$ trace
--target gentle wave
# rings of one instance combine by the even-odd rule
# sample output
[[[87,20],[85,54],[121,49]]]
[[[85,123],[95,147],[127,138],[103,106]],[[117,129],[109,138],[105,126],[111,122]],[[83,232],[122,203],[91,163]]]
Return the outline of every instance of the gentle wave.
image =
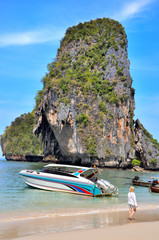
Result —
[[[51,218],[70,217],[90,215],[97,214],[109,214],[113,213],[122,212],[128,211],[128,207],[124,206],[113,207],[104,209],[103,208],[99,209],[85,209],[83,210],[75,209],[71,211],[67,212],[67,209],[65,212],[47,213],[41,214],[33,213],[33,215],[31,216],[25,216],[27,215],[22,216],[14,216],[16,215],[15,213],[13,218],[8,216],[6,219],[4,216],[0,218],[0,222],[3,223],[7,222],[20,221],[33,220],[38,219]],[[137,208],[141,211],[148,210],[155,210],[159,209],[159,205],[149,204],[150,205],[145,204],[145,205],[140,206]]]

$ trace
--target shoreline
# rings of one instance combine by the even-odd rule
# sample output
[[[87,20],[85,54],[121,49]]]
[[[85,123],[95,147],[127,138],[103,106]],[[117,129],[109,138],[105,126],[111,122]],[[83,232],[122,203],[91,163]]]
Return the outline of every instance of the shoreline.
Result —
[[[105,170],[106,169],[113,170],[117,170],[130,171],[138,173],[157,173],[159,172],[159,168],[153,169],[155,168],[146,169],[142,167],[126,167],[126,168],[115,166],[117,167],[111,166],[102,166],[98,165],[100,166],[96,166],[97,168]],[[0,159],[1,161],[5,160],[7,162],[23,162],[30,163],[45,164],[49,164],[56,163],[56,161],[44,160],[39,161],[33,160],[23,160],[23,158],[19,159],[19,158],[15,160],[14,158],[10,159],[5,157]],[[89,168],[93,167],[94,164],[89,166],[87,165],[78,165],[80,166],[91,167]],[[41,159],[41,156],[34,156],[36,159],[36,157],[40,157]],[[30,156],[29,154],[28,156]],[[137,170],[138,169],[140,170]]]
[[[52,209],[46,209],[41,211],[35,210],[16,210],[4,212],[1,212],[0,217],[0,224],[9,224],[15,222],[19,222],[23,221],[28,222],[32,220],[39,221],[43,219],[53,219],[51,220],[58,218],[77,218],[75,217],[82,218],[86,218],[89,216],[101,216],[113,219],[113,223],[116,218],[115,216],[128,215],[128,205],[124,203],[125,204],[121,204],[114,206],[108,206],[104,208],[103,207],[99,208],[70,208]],[[148,212],[150,216],[150,212],[154,212],[154,217],[157,211],[159,214],[159,205],[154,203],[148,204],[142,203],[141,207],[139,202],[139,206],[137,208],[137,212],[140,215],[141,212]]]
[[[18,238],[12,240],[43,240],[45,239],[50,240],[54,239],[59,240],[63,240],[67,239],[72,240],[76,239],[77,240],[85,239],[92,240],[103,240],[107,239],[112,240],[134,240],[134,239],[138,240],[142,239],[147,240],[153,239],[154,240],[158,240],[158,229],[159,221],[157,222],[143,222],[131,224],[127,224],[120,226],[114,226],[107,228],[98,229],[82,230],[66,232],[58,233],[36,235],[34,235],[26,237]]]
[[[134,226],[134,232],[137,227],[138,229],[138,225],[144,226],[150,224],[152,229],[154,225],[155,227],[157,221],[159,224],[159,209],[156,204],[156,208],[152,208],[147,210],[144,208],[139,208],[134,216],[135,219],[131,222],[128,218],[128,210],[114,211],[110,209],[106,212],[95,213],[89,214],[61,215],[60,217],[55,215],[54,217],[48,216],[40,218],[38,216],[36,217],[25,220],[26,219],[20,219],[8,222],[1,223],[0,230],[0,239],[7,240],[15,239],[18,240],[37,240],[50,239],[63,240],[68,234],[68,239],[72,240],[79,235],[81,239],[81,235],[87,235],[87,238],[93,240],[94,234],[99,235],[98,239],[100,240],[105,238],[102,238],[103,234],[110,234],[111,237],[115,228],[124,233],[125,229],[130,228],[129,225]],[[115,237],[111,239],[115,240]],[[123,240],[125,238],[120,238]],[[143,238],[144,240],[147,238]]]

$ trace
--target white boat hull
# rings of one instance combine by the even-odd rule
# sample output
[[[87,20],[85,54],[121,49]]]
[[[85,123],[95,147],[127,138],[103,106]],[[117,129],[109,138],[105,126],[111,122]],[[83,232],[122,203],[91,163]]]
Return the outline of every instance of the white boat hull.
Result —
[[[73,166],[54,164],[49,164],[42,169],[42,171],[30,170],[23,170],[19,173],[22,177],[26,184],[33,187],[45,190],[62,192],[66,192],[76,194],[80,194],[90,196],[98,196],[113,195],[118,193],[118,189],[108,182],[108,181],[101,179],[94,178],[96,173],[100,172],[99,171],[98,169]]]
[[[95,184],[88,180],[83,181],[83,179],[78,180],[80,179],[76,178],[73,182],[71,177],[71,179],[62,177],[59,178],[58,176],[50,177],[47,176],[41,173],[39,174],[35,174],[36,170],[32,173],[26,174],[25,170],[24,170],[20,172],[20,173],[23,178],[23,179],[27,185],[37,188],[51,191],[55,191],[66,192],[76,194],[80,194],[93,196],[93,185]],[[100,193],[101,192],[97,193],[100,194]]]

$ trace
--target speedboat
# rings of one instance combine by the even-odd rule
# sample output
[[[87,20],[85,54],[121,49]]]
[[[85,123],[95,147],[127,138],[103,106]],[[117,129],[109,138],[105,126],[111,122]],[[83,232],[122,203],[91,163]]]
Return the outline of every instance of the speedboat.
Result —
[[[21,170],[19,173],[22,177],[25,183],[30,186],[41,189],[54,191],[71,193],[85,195],[94,197],[95,196],[103,196],[118,195],[118,188],[113,185],[109,182],[103,179],[98,179],[96,176],[101,170],[97,168],[92,168],[77,166],[57,164],[48,164],[41,170]]]

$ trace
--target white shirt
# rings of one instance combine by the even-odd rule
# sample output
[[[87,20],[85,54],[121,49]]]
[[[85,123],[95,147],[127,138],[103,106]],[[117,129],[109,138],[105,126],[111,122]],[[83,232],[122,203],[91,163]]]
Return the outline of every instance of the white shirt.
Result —
[[[136,197],[134,192],[129,192],[128,195],[128,204],[130,204],[136,206],[137,206],[137,204]]]

